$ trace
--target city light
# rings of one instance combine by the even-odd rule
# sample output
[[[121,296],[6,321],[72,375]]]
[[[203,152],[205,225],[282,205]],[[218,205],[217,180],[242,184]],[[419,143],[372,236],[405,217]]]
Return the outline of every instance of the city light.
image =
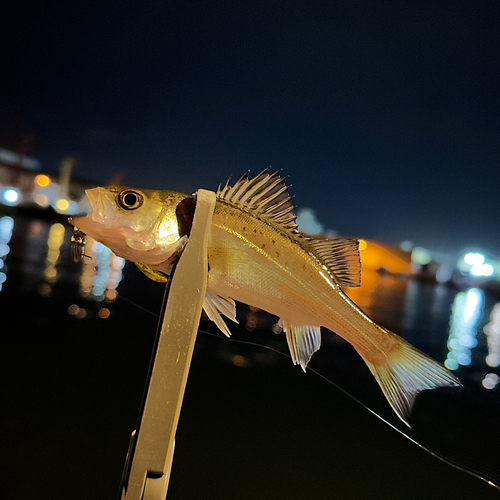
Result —
[[[49,198],[44,194],[37,194],[34,199],[37,204],[42,207],[47,207],[49,203]]]
[[[408,240],[406,240],[402,242],[401,241],[400,246],[401,250],[408,252],[411,252],[414,247],[414,243]]]
[[[9,188],[2,192],[2,198],[4,203],[11,206],[14,206],[18,204],[20,200],[20,194],[18,190],[13,188]]]
[[[476,265],[480,265],[484,263],[485,258],[483,254],[478,253],[474,253],[470,252],[465,255],[463,259],[465,263],[472,266]]]
[[[458,260],[457,265],[458,268],[463,275],[470,275],[474,277],[486,277],[486,278],[494,276],[497,272],[498,265],[499,263],[489,259],[490,262],[487,262],[487,258],[485,255],[479,252],[467,252],[462,258]]]
[[[429,251],[424,248],[420,247],[415,247],[412,252],[411,258],[413,262],[419,265],[424,265],[429,264],[432,260],[432,256]]]
[[[68,210],[70,206],[70,204],[68,200],[64,198],[61,198],[57,200],[56,205],[56,209],[62,212],[64,212]]]
[[[38,186],[43,188],[47,187],[51,184],[51,180],[48,176],[43,174],[40,174],[35,177],[35,182]]]
[[[482,276],[487,277],[492,276],[494,272],[494,267],[489,264],[474,264],[469,272],[475,276]]]

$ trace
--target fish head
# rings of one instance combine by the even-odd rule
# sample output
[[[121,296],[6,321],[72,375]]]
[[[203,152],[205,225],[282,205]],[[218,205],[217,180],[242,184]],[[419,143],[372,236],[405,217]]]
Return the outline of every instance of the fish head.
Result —
[[[98,187],[86,191],[92,210],[85,216],[71,218],[70,223],[77,227],[86,234],[110,248],[115,254],[133,262],[139,262],[150,265],[157,265],[170,257],[181,237],[179,221],[177,215],[177,207],[185,198],[192,198],[187,195],[170,191],[147,190],[118,186]]]

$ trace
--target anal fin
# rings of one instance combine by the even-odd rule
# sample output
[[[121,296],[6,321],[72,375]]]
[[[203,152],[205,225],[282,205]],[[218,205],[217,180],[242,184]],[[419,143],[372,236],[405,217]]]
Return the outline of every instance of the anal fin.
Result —
[[[320,348],[321,340],[321,332],[319,326],[313,326],[305,325],[297,326],[280,319],[279,323],[285,333],[291,356],[294,364],[300,364],[305,373],[310,357]]]
[[[223,314],[234,322],[238,323],[236,316],[236,306],[234,300],[220,296],[209,289],[207,289],[203,304],[203,308],[210,320],[214,322],[217,326],[227,337],[232,336],[224,320],[222,319],[221,314]]]

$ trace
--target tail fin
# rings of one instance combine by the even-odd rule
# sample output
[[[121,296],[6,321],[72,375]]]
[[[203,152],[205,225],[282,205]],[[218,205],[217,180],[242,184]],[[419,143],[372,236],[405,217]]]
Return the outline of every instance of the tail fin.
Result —
[[[414,401],[419,392],[443,386],[461,386],[460,380],[443,366],[424,354],[402,339],[398,338],[398,347],[383,365],[377,366],[365,360],[369,368],[375,377],[388,401],[400,419],[409,426],[409,418]],[[389,335],[395,335],[388,331],[387,331]]]

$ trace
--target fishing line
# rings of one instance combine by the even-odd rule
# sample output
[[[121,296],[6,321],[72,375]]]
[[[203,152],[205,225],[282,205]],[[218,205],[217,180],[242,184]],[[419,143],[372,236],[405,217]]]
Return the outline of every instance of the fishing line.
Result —
[[[331,385],[367,410],[385,424],[415,445],[440,461],[461,472],[466,473],[479,480],[500,491],[500,486],[490,479],[478,472],[466,466],[459,463],[455,460],[444,456],[419,442],[413,437],[384,418],[369,407],[356,397],[316,370],[307,365],[307,370]],[[217,338],[217,339],[269,350],[291,360],[290,355],[272,347],[254,342],[231,338],[226,337],[215,333],[206,331],[199,328],[198,331],[207,335]],[[118,295],[119,298],[135,306],[139,309],[159,319],[159,314],[153,312],[122,295]]]

